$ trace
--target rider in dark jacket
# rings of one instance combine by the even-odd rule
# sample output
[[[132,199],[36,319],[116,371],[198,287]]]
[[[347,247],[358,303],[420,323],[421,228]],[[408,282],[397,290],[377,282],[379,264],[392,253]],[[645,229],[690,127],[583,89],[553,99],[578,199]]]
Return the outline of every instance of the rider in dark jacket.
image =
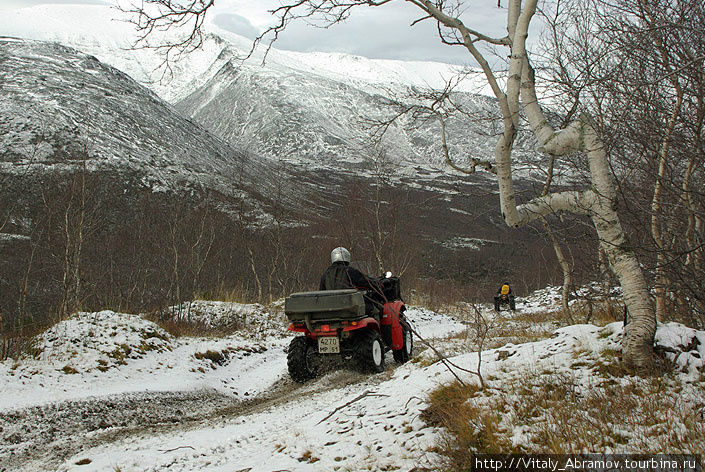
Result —
[[[319,288],[321,290],[352,289],[351,288],[375,291],[379,291],[379,287],[370,278],[354,267],[350,266],[351,255],[348,250],[342,247],[337,247],[331,253],[331,265],[326,269],[321,277]],[[372,311],[374,306],[367,297],[365,297],[366,311],[368,314]]]

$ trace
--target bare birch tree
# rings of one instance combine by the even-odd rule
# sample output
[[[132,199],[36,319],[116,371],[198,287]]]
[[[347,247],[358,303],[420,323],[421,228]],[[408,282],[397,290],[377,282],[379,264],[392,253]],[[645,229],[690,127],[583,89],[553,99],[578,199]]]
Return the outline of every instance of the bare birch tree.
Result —
[[[479,65],[497,101],[502,117],[503,131],[496,144],[495,161],[502,217],[509,226],[518,228],[549,214],[562,211],[585,215],[591,219],[611,267],[619,280],[630,315],[630,320],[623,343],[623,359],[628,367],[647,370],[653,363],[653,342],[656,326],[655,314],[644,275],[635,254],[628,242],[615,208],[616,188],[610,169],[604,144],[592,117],[584,112],[562,129],[553,129],[538,101],[534,71],[530,63],[526,45],[530,25],[536,14],[538,0],[508,0],[506,36],[492,37],[464,23],[460,15],[468,5],[460,0],[447,2],[442,0],[406,0],[420,10],[420,21],[428,20],[437,22],[439,37],[443,43],[464,47]],[[552,192],[519,204],[516,199],[512,174],[512,150],[520,125],[520,110],[525,114],[543,153],[559,158],[578,152],[588,160],[591,185],[583,190]],[[266,38],[276,39],[289,23],[298,19],[317,19],[329,26],[345,20],[352,9],[360,7],[376,7],[389,3],[393,0],[298,0],[284,3],[272,12],[278,21],[256,40],[255,44]],[[155,21],[167,24],[173,20],[174,0],[145,0],[138,12],[142,19],[154,8],[160,12]],[[509,57],[508,72],[496,71],[482,50],[482,44],[507,49]],[[200,16],[209,6],[201,3],[192,12]],[[189,2],[179,2],[187,5],[177,10],[180,16]],[[201,26],[196,20],[193,27],[197,29]]]
[[[599,124],[619,177],[620,200],[635,235],[634,246],[653,281],[657,319],[682,319],[700,327],[705,320],[704,298],[699,288],[702,271],[703,242],[705,238],[701,222],[705,214],[705,199],[702,192],[703,134],[705,75],[705,39],[702,34],[705,23],[705,4],[700,0],[557,0],[552,16],[547,16],[546,59],[559,66],[547,72],[553,87],[590,109]]]

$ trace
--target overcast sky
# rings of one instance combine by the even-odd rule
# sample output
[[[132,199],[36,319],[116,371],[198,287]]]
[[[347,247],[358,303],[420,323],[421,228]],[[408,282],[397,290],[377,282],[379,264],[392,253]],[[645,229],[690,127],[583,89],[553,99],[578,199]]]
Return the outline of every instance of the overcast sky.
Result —
[[[440,44],[435,24],[428,19],[410,28],[411,23],[420,17],[418,8],[400,0],[381,7],[371,8],[358,8],[345,23],[324,30],[301,21],[290,24],[274,46],[278,48],[299,51],[343,52],[373,58],[413,60],[429,60],[461,64],[472,64],[469,54],[460,47]],[[275,20],[268,11],[279,6],[279,0],[218,0],[209,12],[210,20],[220,27],[252,39]],[[497,37],[505,34],[506,9],[497,7],[497,0],[474,0],[461,17],[467,25]],[[63,3],[106,4],[112,0],[0,0],[0,9],[13,8],[49,3]]]

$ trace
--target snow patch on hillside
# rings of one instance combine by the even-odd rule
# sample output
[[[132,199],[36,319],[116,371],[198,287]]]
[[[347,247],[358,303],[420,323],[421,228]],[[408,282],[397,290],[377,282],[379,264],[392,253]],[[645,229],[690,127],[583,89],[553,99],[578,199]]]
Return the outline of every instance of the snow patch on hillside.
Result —
[[[269,310],[264,305],[256,303],[250,304],[231,302],[195,300],[176,306],[169,307],[166,312],[161,314],[162,318],[166,317],[178,322],[199,324],[207,328],[231,331],[239,330],[254,335],[267,337],[274,336],[281,336],[288,324],[287,320],[281,310],[277,311]]]
[[[9,360],[0,363],[0,377],[8,394],[0,396],[0,410],[9,410],[53,402],[133,392],[155,392],[212,389],[236,397],[256,395],[265,390],[285,374],[287,339],[281,334],[255,339],[245,334],[235,334],[221,339],[209,338],[174,338],[153,323],[135,315],[105,311],[97,313],[78,313],[74,318],[60,322],[34,341],[35,358],[24,358],[16,362]],[[252,313],[252,322],[256,324],[256,313]]]
[[[675,322],[671,322],[659,326],[655,338],[655,345],[666,348],[665,354],[667,358],[676,364],[679,368],[693,376],[697,376],[698,372],[702,372],[705,364],[705,331],[699,331]]]

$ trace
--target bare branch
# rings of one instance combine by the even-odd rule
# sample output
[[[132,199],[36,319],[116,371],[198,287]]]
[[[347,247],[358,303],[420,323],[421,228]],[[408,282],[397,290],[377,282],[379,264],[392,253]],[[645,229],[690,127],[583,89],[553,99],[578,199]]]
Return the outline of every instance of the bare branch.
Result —
[[[388,397],[388,395],[383,394],[379,394],[372,391],[368,390],[353,399],[344,404],[337,407],[330,413],[316,424],[320,424],[330,418],[336,413],[341,410],[362,399],[369,396],[380,397]]]
[[[432,17],[431,15],[427,15],[414,21],[409,25],[412,27],[421,22],[427,19],[433,18]]]
[[[448,143],[448,134],[445,121],[456,112],[467,115],[452,97],[453,91],[464,77],[457,77],[446,82],[444,89],[440,91],[431,89],[415,90],[405,97],[387,102],[387,107],[395,112],[386,120],[366,120],[373,129],[373,138],[378,144],[392,125],[405,116],[409,116],[413,124],[420,126],[426,125],[433,120],[437,120],[440,126],[440,136],[444,162],[456,171],[466,174],[474,174],[479,167],[491,173],[497,173],[493,161],[472,157],[467,168],[457,164],[452,157]]]
[[[449,362],[448,358],[437,349],[429,342],[422,337],[407,321],[407,325],[412,333],[425,345],[431,349],[448,370],[464,388],[467,386],[459,376],[453,369],[461,370],[475,374],[475,373],[459,367],[450,361]]]
[[[189,445],[185,446],[180,446],[175,448],[167,449],[164,450],[160,449],[159,452],[166,453],[175,451],[181,449],[190,449],[194,450],[196,449],[192,446]]]
[[[461,167],[454,163],[451,158],[447,142],[447,136],[445,124],[445,120],[440,112],[433,110],[438,119],[441,126],[441,132],[442,146],[446,163],[454,169],[462,173],[469,174],[475,173],[477,167],[480,166],[490,173],[496,174],[497,170],[491,161],[482,159],[472,158],[470,163],[470,167],[467,168]]]
[[[207,11],[214,5],[214,0],[142,0],[141,6],[124,7],[120,4],[115,8],[130,15],[128,22],[134,24],[138,33],[138,37],[133,44],[134,49],[153,49],[163,52],[163,61],[157,68],[165,67],[165,72],[170,70],[170,63],[182,56],[201,47],[203,42],[203,33],[202,29]],[[157,32],[161,32],[176,29],[175,39],[160,37],[158,42],[153,44],[147,40]]]

